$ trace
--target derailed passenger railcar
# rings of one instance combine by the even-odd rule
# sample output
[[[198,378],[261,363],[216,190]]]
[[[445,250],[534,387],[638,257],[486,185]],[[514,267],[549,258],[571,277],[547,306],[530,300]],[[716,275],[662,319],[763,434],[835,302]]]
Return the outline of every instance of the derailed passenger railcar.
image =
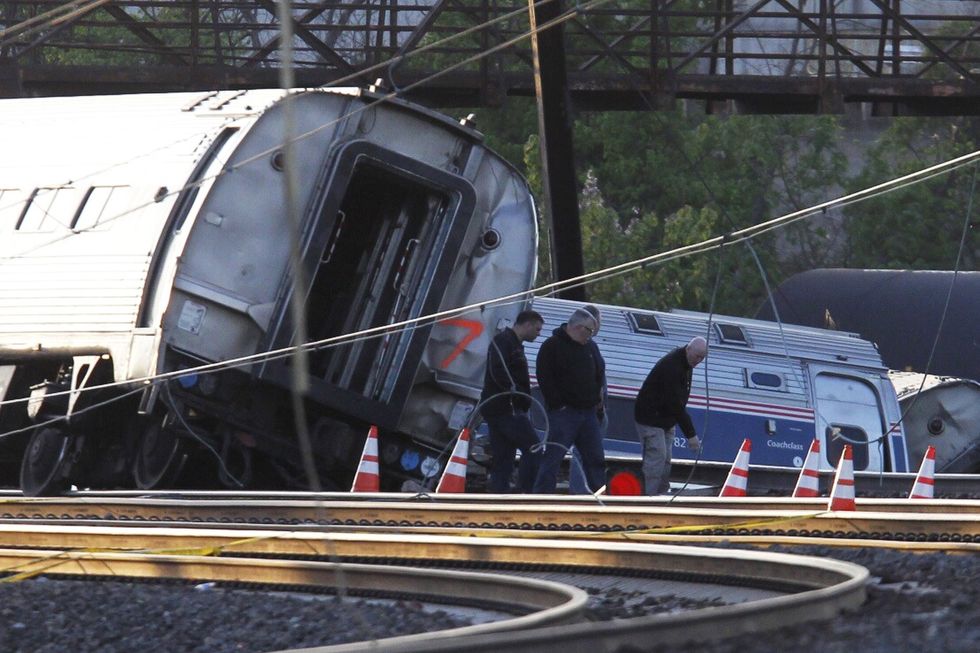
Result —
[[[854,334],[764,321],[686,311],[656,312],[620,306],[600,305],[601,327],[595,339],[606,362],[608,390],[606,452],[609,459],[637,459],[641,451],[634,427],[633,404],[645,377],[659,359],[675,347],[686,345],[694,335],[709,339],[709,358],[695,369],[688,409],[704,444],[700,460],[731,463],[745,437],[753,440],[751,463],[801,468],[813,438],[821,440],[821,470],[834,468],[846,443],[853,443],[855,470],[909,471],[907,450],[896,393],[874,344]],[[564,323],[580,302],[536,297],[532,306],[546,319],[544,334]],[[676,460],[694,459],[682,434],[676,433],[672,453]],[[542,340],[525,346],[532,365]]]
[[[7,462],[5,484],[16,466],[25,493],[53,493],[69,485],[167,487],[183,474],[185,483],[307,487],[290,402],[294,356],[249,359],[239,364],[158,380],[160,375],[297,345],[290,305],[294,285],[284,177],[285,93],[279,90],[11,100],[0,101],[0,132],[5,154],[0,164],[0,401],[2,432],[23,431],[0,440]],[[299,252],[308,290],[303,302],[308,338],[317,341],[399,322],[528,288],[535,274],[536,225],[533,199],[521,175],[487,148],[474,128],[420,107],[356,89],[318,90],[290,93]],[[507,305],[310,350],[304,403],[319,480],[326,488],[347,488],[370,423],[380,427],[384,487],[394,489],[438,471],[439,455],[477,402],[489,332],[520,308]],[[188,467],[202,451],[211,459],[188,479]]]

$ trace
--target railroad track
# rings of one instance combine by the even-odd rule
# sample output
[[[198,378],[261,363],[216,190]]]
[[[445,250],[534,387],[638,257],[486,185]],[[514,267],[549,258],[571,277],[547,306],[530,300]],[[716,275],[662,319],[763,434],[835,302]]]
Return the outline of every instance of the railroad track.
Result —
[[[855,489],[859,496],[882,497],[907,497],[914,483],[916,473],[855,471],[854,475]],[[800,474],[800,469],[766,465],[750,465],[748,490],[773,492],[788,495],[792,493]],[[681,483],[688,481],[693,484],[720,487],[724,482],[731,467],[730,463],[702,461],[696,464],[682,460],[673,463],[672,480]],[[934,489],[937,496],[953,498],[980,498],[980,474],[966,474],[936,473],[934,480]],[[830,491],[835,471],[821,471],[818,475],[818,483],[824,495]],[[606,459],[610,467],[638,468],[639,463],[635,459],[610,457]]]
[[[558,571],[624,575],[778,589],[788,603],[751,602],[675,615],[653,615],[625,623],[546,626],[546,615],[532,626],[520,624],[470,634],[453,632],[445,650],[479,650],[603,651],[655,641],[666,643],[705,640],[741,632],[747,622],[760,630],[808,619],[824,619],[860,603],[856,590],[829,590],[848,581],[830,572],[767,567],[769,556],[748,560],[729,550],[664,546],[663,541],[748,543],[757,546],[787,543],[868,545],[975,553],[980,550],[980,501],[944,501],[858,500],[859,511],[833,514],[822,510],[826,500],[675,498],[610,498],[601,505],[592,497],[496,497],[481,495],[338,495],[298,493],[282,495],[190,493],[179,497],[158,493],[143,497],[80,492],[78,496],[57,498],[0,497],[0,544],[12,558],[0,558],[5,569],[34,557],[36,565],[58,564],[42,573],[62,573],[60,564],[75,564],[87,574],[106,564],[88,556],[131,556],[134,549],[205,555],[210,559],[297,558],[306,562],[455,568],[498,573]],[[412,639],[384,644],[384,650],[421,650]],[[811,603],[812,593],[830,592],[835,598]],[[423,650],[444,650],[429,636]],[[520,600],[502,599],[520,613]],[[417,589],[428,582],[416,576]],[[367,650],[353,645],[338,650]],[[677,558],[674,549],[688,552]]]
[[[245,504],[252,502],[340,502],[344,503],[387,502],[438,503],[448,505],[470,504],[481,505],[555,505],[710,508],[724,509],[821,510],[829,505],[829,497],[803,498],[771,496],[726,497],[695,495],[653,496],[561,495],[458,493],[367,493],[294,491],[290,492],[247,491],[164,490],[146,491],[121,490],[117,491],[73,491],[61,497],[25,497],[20,491],[0,490],[0,506],[34,502],[46,502],[55,505],[62,500],[83,500],[95,503],[104,500],[138,500],[230,501]],[[910,500],[903,498],[858,497],[855,501],[860,510],[876,512],[947,512],[980,513],[980,499],[965,499],[943,498]]]
[[[3,528],[4,545],[43,547],[0,550],[0,564],[9,573],[94,577],[164,577],[289,587],[308,586],[320,588],[336,583],[341,567],[348,590],[404,589],[412,593],[425,586],[427,598],[459,596],[475,600],[492,595],[497,608],[533,610],[532,614],[471,628],[325,649],[341,651],[368,650],[404,651],[443,650],[613,651],[625,646],[643,646],[653,638],[664,643],[713,639],[719,632],[736,633],[831,617],[843,610],[856,608],[865,600],[866,569],[846,563],[782,554],[631,543],[377,534],[246,531],[207,528],[115,527],[57,527],[24,524],[16,537],[10,525]],[[648,578],[766,589],[780,594],[746,602],[676,614],[662,614],[606,623],[568,623],[581,616],[582,592],[554,583],[510,578],[504,575],[416,568],[420,566],[466,567],[499,572],[557,571]],[[175,555],[175,551],[219,553],[223,556]],[[158,551],[152,555],[132,553],[134,547]]]
[[[577,498],[513,499],[475,495],[467,498],[417,497],[390,495],[351,499],[349,494],[343,501],[325,496],[314,499],[253,499],[163,498],[82,497],[40,498],[8,497],[0,499],[0,521],[83,521],[89,523],[129,523],[208,524],[283,527],[410,528],[563,532],[743,536],[823,537],[883,540],[980,543],[980,501],[937,501],[871,500],[858,501],[858,511],[827,512],[821,500],[711,500],[693,497],[682,501],[630,500],[582,500]]]

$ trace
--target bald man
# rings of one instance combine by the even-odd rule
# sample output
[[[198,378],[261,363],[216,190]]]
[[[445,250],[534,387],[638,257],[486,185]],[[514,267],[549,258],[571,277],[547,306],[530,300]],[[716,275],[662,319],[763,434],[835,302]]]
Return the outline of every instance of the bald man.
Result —
[[[706,358],[708,347],[704,337],[695,337],[684,347],[679,347],[671,351],[658,362],[647,376],[637,396],[634,411],[637,432],[642,445],[643,457],[642,467],[645,495],[668,494],[674,427],[679,424],[687,439],[688,446],[695,451],[700,451],[700,442],[686,407],[690,393],[693,369]]]

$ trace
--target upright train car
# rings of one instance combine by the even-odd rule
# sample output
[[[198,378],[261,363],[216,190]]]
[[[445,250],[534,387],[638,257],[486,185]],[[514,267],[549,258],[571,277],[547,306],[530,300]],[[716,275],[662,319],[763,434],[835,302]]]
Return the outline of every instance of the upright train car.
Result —
[[[380,428],[382,477],[385,490],[424,480],[439,470],[440,456],[479,398],[485,348],[494,327],[520,310],[512,304],[317,346],[302,361],[288,350],[298,343],[297,314],[303,317],[308,342],[325,340],[406,321],[530,287],[535,273],[536,226],[534,202],[524,178],[483,144],[482,136],[468,123],[362,89],[319,89],[288,92],[278,90],[3,100],[0,109],[0,369],[0,481],[34,495],[58,492],[67,486],[164,488],[174,483],[309,487],[291,394],[298,379],[316,474],[325,489],[347,489],[370,424]],[[286,133],[292,136],[294,218],[287,213]],[[303,311],[290,309],[298,287]],[[272,350],[285,355],[254,358]]]
[[[874,344],[854,334],[768,322],[717,315],[708,314],[685,311],[658,312],[600,304],[601,327],[595,338],[607,365],[609,423],[606,436],[606,454],[611,459],[636,460],[642,451],[634,428],[633,403],[646,376],[658,360],[675,347],[686,345],[694,335],[708,338],[709,358],[694,370],[688,410],[703,441],[702,461],[732,462],[744,438],[752,440],[752,463],[800,468],[814,437],[821,442],[821,470],[834,468],[846,443],[854,445],[855,469],[905,472],[909,469],[907,450],[896,394]],[[580,303],[548,298],[536,298],[532,306],[547,320],[542,334],[548,334],[566,320]],[[673,443],[673,458],[680,460],[695,458],[678,432]],[[543,338],[527,346],[529,361],[534,360]]]

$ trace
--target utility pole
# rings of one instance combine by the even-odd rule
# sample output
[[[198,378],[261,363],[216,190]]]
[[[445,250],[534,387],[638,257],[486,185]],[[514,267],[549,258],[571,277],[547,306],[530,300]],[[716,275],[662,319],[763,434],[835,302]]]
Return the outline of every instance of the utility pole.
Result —
[[[549,0],[535,7],[535,0],[528,0],[535,84],[538,112],[539,133],[545,201],[549,220],[553,274],[556,281],[578,277],[584,273],[581,232],[570,113],[570,97],[568,91],[563,31],[563,26],[558,24],[539,33],[538,26],[559,17],[562,12],[562,0]],[[562,298],[585,301],[586,297],[584,288],[580,286],[558,292]]]

